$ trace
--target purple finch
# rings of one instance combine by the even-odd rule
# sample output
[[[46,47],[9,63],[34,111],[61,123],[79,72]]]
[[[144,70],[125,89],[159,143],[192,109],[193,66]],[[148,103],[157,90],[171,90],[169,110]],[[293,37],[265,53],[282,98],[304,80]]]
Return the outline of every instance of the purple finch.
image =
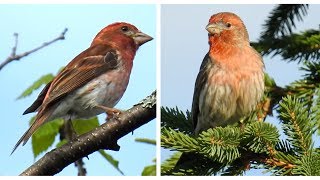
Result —
[[[110,116],[120,111],[113,108],[123,96],[128,84],[135,54],[139,47],[153,38],[141,32],[134,25],[122,22],[109,25],[100,31],[93,40],[89,48],[85,50],[73,59],[51,82],[47,84],[33,104],[23,113],[25,114],[38,111],[35,120],[30,127],[19,140],[12,151],[12,154],[21,143],[25,144],[34,132],[43,124],[57,118],[63,118],[67,120],[78,119],[85,119],[106,112]]]
[[[222,127],[235,123],[253,111],[262,97],[264,92],[264,65],[260,54],[250,46],[248,33],[244,24],[238,16],[232,13],[226,12],[212,15],[206,28],[208,32],[209,51],[203,59],[195,84],[191,113],[195,136],[210,128],[221,126]],[[195,153],[183,153],[177,163],[175,168],[184,165],[190,164],[189,162],[198,158]]]
[[[235,123],[255,109],[262,97],[264,92],[264,65],[260,54],[250,46],[249,36],[245,26],[241,19],[235,14],[227,12],[212,15],[206,28],[209,38],[209,51],[202,62],[199,73],[196,80],[192,108],[192,118],[195,130],[195,134],[198,134],[202,131],[219,126],[224,126]]]

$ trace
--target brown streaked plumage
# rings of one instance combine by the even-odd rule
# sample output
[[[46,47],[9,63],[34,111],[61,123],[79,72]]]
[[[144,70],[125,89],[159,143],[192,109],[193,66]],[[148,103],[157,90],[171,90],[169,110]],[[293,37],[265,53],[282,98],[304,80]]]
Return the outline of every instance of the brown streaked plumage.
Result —
[[[77,56],[44,88],[35,101],[23,114],[38,111],[35,121],[19,140],[12,151],[12,154],[21,143],[25,144],[34,132],[43,124],[54,119],[61,117],[67,120],[82,118],[89,118],[104,112],[104,110],[113,108],[120,99],[125,91],[128,84],[135,54],[139,47],[153,38],[141,32],[133,25],[126,23],[115,23],[106,27],[99,32],[93,40],[90,47]]]

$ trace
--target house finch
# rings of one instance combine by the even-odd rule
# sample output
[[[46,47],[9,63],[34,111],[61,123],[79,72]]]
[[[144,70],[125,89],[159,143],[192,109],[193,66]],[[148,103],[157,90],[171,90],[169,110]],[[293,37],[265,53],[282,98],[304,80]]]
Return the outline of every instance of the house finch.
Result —
[[[256,105],[263,96],[264,88],[264,66],[260,54],[251,47],[249,41],[248,33],[245,26],[240,18],[235,14],[227,12],[212,15],[206,28],[208,32],[209,44],[209,51],[204,58],[199,71],[195,84],[191,114],[194,128],[195,136],[205,130],[219,126],[224,126],[235,123],[255,109]],[[192,153],[183,153],[177,163],[176,167],[180,166],[196,158],[196,154]]]
[[[204,58],[200,68],[200,71],[196,79],[192,107],[192,118],[195,130],[195,134],[199,134],[202,131],[219,126],[224,126],[235,123],[255,109],[257,104],[262,98],[264,91],[264,65],[260,54],[250,46],[248,34],[245,26],[240,18],[235,14],[227,12],[212,15],[206,28],[209,39],[209,51]]]
[[[106,27],[99,32],[93,40],[89,48],[84,51],[74,58],[51,82],[47,84],[33,104],[23,114],[38,111],[35,120],[30,127],[19,140],[12,151],[12,154],[21,143],[25,144],[33,133],[42,125],[47,122],[59,118],[63,118],[67,120],[78,119],[85,119],[106,112],[108,117],[121,111],[113,108],[121,98],[127,87],[129,80],[135,54],[139,47],[154,38],[140,32],[135,26],[123,22],[112,24]]]

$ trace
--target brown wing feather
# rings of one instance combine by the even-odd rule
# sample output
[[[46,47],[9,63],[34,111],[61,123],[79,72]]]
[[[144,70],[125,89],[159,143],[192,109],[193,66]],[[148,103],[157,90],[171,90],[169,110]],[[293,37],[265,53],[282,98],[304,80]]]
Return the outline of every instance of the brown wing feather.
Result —
[[[40,106],[41,106],[46,95],[48,90],[49,90],[50,84],[51,86],[52,81],[48,83],[43,89],[38,96],[36,100],[35,100],[31,106],[24,111],[23,115],[33,112],[37,111]]]
[[[52,83],[48,93],[49,93],[45,100],[46,105],[52,104],[58,100],[66,95],[82,86],[87,83],[91,80],[108,71],[116,68],[118,64],[118,58],[115,50],[108,46],[98,45],[89,48],[78,56],[61,71]]]
[[[200,67],[200,69],[196,79],[194,91],[193,98],[191,114],[193,116],[191,117],[193,124],[193,128],[195,129],[197,124],[199,111],[199,99],[200,93],[208,79],[208,74],[207,67],[211,61],[209,54],[205,54],[207,55],[205,56]]]

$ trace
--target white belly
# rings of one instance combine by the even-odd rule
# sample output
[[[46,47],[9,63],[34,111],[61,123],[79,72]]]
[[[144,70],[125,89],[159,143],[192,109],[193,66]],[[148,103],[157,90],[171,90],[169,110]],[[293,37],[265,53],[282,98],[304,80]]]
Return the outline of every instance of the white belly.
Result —
[[[123,95],[125,91],[129,81],[130,72],[124,71],[121,69],[111,71],[106,74],[102,74],[97,78],[91,81],[84,86],[75,91],[71,94],[64,98],[57,107],[53,113],[50,119],[54,119],[60,117],[67,119],[86,119],[105,112],[101,109],[95,106],[100,105],[112,108],[117,104]]]

